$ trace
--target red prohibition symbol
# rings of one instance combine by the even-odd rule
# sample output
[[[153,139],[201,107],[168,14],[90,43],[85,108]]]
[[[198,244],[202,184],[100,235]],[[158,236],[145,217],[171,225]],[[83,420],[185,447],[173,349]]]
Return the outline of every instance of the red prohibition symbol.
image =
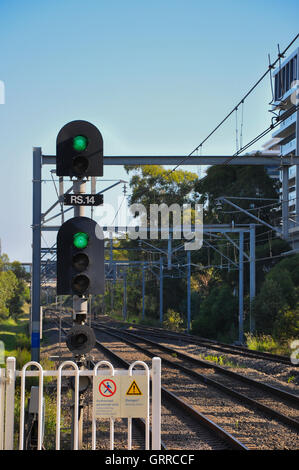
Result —
[[[100,394],[104,397],[111,397],[115,394],[116,390],[116,386],[115,382],[111,379],[104,379],[99,385],[99,390]]]

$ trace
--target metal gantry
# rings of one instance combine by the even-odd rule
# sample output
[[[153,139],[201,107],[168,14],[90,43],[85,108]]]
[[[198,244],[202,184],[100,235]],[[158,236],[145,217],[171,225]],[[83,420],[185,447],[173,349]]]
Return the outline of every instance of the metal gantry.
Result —
[[[40,294],[42,259],[47,254],[52,254],[52,261],[55,257],[55,245],[46,248],[41,246],[41,238],[42,232],[57,232],[61,225],[49,225],[50,221],[58,217],[64,222],[65,214],[73,208],[63,209],[63,195],[70,192],[74,189],[72,185],[64,194],[64,182],[63,177],[59,177],[59,189],[56,188],[57,200],[43,215],[41,211],[42,195],[42,169],[44,165],[55,165],[57,156],[43,155],[41,147],[33,147],[33,213],[32,236],[32,285],[31,294],[32,298],[31,325],[32,360],[38,361],[40,348]],[[230,158],[229,165],[274,165],[282,168],[282,223],[281,236],[288,240],[289,232],[288,195],[288,166],[299,165],[299,156],[278,157],[273,155],[258,155],[232,156],[194,156],[185,161],[184,165],[224,165]],[[233,244],[238,247],[239,255],[239,340],[243,339],[244,267],[244,256],[248,257],[244,251],[244,233],[248,232],[250,236],[250,253],[249,257],[250,271],[250,297],[251,303],[255,295],[255,224],[248,226],[219,225],[211,226],[204,225],[204,234],[221,233]],[[176,165],[182,160],[183,156],[104,156],[104,165]],[[192,264],[190,250],[187,254],[186,272],[187,282],[187,327],[190,331],[191,321],[191,286],[190,281]],[[165,274],[163,255],[161,255],[158,263],[160,288],[160,310],[159,315],[161,323],[163,320],[163,281]],[[136,262],[142,267],[142,316],[145,316],[145,272],[148,266],[146,262]],[[168,269],[176,264],[172,262],[172,257],[177,250],[171,248],[171,237],[169,237],[166,255]],[[239,241],[238,245],[228,236],[232,233],[239,233]],[[124,182],[119,180],[100,192],[102,193]],[[56,214],[45,219],[56,206],[60,206],[60,211]],[[96,179],[92,177],[91,182],[92,192],[96,194]],[[254,320],[251,316],[249,329],[254,330]],[[127,230],[125,226],[119,229]],[[278,227],[272,227],[278,231]],[[229,261],[234,264],[233,260]]]

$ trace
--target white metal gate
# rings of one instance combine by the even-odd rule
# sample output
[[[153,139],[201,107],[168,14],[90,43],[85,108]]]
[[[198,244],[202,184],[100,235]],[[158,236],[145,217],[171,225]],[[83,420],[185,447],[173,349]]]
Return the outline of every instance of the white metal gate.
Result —
[[[41,450],[43,445],[44,387],[44,377],[56,377],[56,433],[55,446],[56,450],[60,450],[61,401],[62,377],[68,377],[73,376],[75,384],[73,395],[74,401],[73,439],[72,446],[74,450],[78,449],[79,386],[79,380],[81,376],[89,376],[93,383],[102,376],[107,377],[107,370],[111,378],[111,382],[121,381],[123,377],[128,377],[136,383],[140,377],[147,377],[142,381],[147,384],[145,419],[145,449],[160,450],[161,446],[161,359],[157,357],[152,359],[152,368],[150,369],[144,362],[136,361],[130,365],[129,369],[115,369],[111,363],[106,361],[99,361],[92,370],[80,369],[74,361],[64,361],[57,370],[46,370],[37,362],[32,361],[23,366],[21,371],[16,370],[16,361],[14,357],[7,357],[6,368],[0,369],[0,450],[11,450],[15,449],[24,450],[25,414],[25,386],[27,377],[38,377],[39,381],[38,390],[38,424],[37,449]],[[92,449],[95,451],[100,432],[97,436],[97,424],[98,420],[93,400],[92,411]],[[110,450],[114,450],[114,432],[115,418],[110,416]],[[128,450],[132,450],[132,417],[128,417],[128,442],[127,446]],[[19,426],[18,437],[15,427],[16,411],[19,407]],[[21,379],[21,384],[16,386],[17,377]],[[141,365],[144,369],[135,369],[135,365]],[[150,378],[152,385],[150,398]],[[150,418],[151,420],[151,438],[150,440]],[[20,386],[20,393],[15,392]]]

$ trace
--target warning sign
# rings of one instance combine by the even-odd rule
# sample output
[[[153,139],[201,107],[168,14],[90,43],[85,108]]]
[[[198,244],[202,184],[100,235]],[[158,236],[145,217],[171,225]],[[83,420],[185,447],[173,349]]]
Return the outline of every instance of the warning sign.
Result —
[[[111,379],[105,379],[107,380],[102,380],[102,381],[99,386],[99,391],[102,396],[107,397],[112,397],[115,393],[117,389],[117,387],[115,383],[116,382]]]
[[[104,376],[94,377],[93,390],[93,404],[96,418],[105,417],[116,417],[120,416],[121,412],[120,407],[120,382],[119,377]]]
[[[130,386],[126,393],[126,395],[133,396],[141,396],[142,394],[142,393],[139,388],[135,380],[134,380]]]
[[[149,410],[149,378],[145,375],[139,375],[134,378],[132,376],[124,375],[113,376],[109,375],[100,375],[93,378],[93,403],[95,418],[134,418],[147,418]]]
[[[148,378],[145,376],[139,376],[135,378],[127,376],[122,377],[121,409],[122,417],[128,417],[135,418],[141,417],[145,418],[147,415],[149,404],[149,395],[148,391],[149,385]]]

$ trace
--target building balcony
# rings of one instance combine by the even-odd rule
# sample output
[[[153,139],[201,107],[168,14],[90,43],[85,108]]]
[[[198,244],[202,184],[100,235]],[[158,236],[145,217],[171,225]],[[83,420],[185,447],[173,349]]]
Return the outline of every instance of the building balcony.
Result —
[[[289,207],[294,206],[295,206],[296,200],[296,192],[291,192],[293,193],[289,193],[289,199],[288,203]]]
[[[291,116],[281,123],[280,127],[272,134],[273,139],[274,138],[285,138],[294,133],[295,131],[296,122],[297,118],[297,114],[295,111]]]
[[[284,156],[285,156],[292,152],[296,152],[296,138],[293,139],[285,144],[281,145],[281,155]]]
[[[297,86],[293,86],[293,87],[288,89],[282,96],[278,98],[272,103],[273,109],[273,111],[286,111],[293,107],[294,106],[294,102],[296,99],[297,94],[298,96],[298,90]]]
[[[288,174],[289,179],[292,179],[296,177],[296,167],[295,165],[290,167],[289,168],[289,172],[288,170],[289,176]]]

